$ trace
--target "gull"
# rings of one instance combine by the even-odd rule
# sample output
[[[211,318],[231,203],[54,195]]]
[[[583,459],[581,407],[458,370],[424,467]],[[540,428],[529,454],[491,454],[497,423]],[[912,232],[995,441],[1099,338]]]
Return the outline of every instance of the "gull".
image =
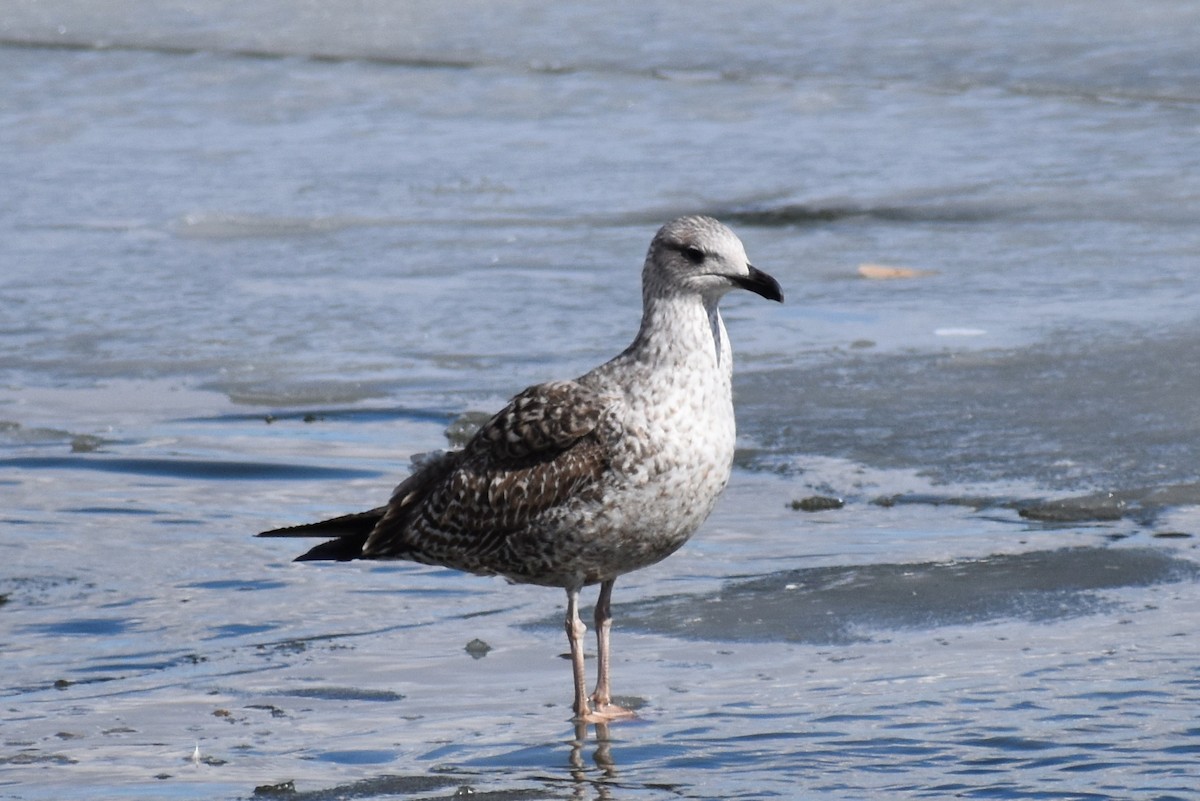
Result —
[[[461,450],[433,454],[394,490],[386,505],[324,521],[263,532],[264,537],[332,537],[296,560],[405,560],[566,590],[566,624],[574,681],[573,713],[576,723],[605,723],[634,715],[612,701],[610,678],[611,597],[617,577],[659,562],[680,548],[706,519],[730,478],[735,445],[731,349],[718,304],[729,291],[743,289],[782,303],[780,283],[749,263],[742,242],[729,228],[709,216],[684,216],[666,223],[652,239],[642,271],[643,317],[634,341],[616,357],[577,378],[540,384],[524,389],[477,431]],[[601,585],[594,609],[599,676],[592,695],[587,695],[583,640],[586,629],[579,616],[579,595],[584,586]]]

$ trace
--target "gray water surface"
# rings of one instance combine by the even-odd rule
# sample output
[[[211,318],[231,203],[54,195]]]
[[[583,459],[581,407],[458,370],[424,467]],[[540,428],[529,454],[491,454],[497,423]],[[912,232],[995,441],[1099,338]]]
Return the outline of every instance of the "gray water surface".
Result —
[[[1200,531],[1200,275],[1199,14],[1182,3],[745,3],[704,11],[675,2],[616,3],[160,2],[39,1],[0,8],[0,661],[0,799],[246,798],[295,790],[293,798],[490,798],[1195,798],[1200,781],[1197,538]],[[617,584],[614,689],[640,719],[581,737],[571,724],[560,593],[407,564],[296,565],[288,542],[253,539],[253,532],[378,505],[421,454],[530,383],[578,374],[626,346],[639,321],[639,264],[656,227],[683,212],[715,213],[738,230],[754,263],[781,280],[785,306],[731,297],[724,311],[735,349],[740,445],[733,482],[711,520],[678,555]]]

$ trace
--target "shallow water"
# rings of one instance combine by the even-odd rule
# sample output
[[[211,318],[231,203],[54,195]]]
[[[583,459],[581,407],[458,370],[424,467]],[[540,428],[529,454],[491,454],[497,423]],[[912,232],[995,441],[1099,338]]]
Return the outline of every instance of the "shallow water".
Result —
[[[543,798],[1192,798],[1197,790],[1200,493],[1200,277],[1197,16],[1179,3],[1003,3],[978,9],[925,2],[750,4],[702,15],[675,3],[576,5],[63,2],[14,3],[0,12],[0,184],[0,484],[0,798],[242,798],[295,788],[292,798],[448,797]],[[378,504],[419,452],[447,446],[446,430],[463,412],[492,410],[525,384],[579,373],[624,347],[637,325],[639,261],[657,225],[687,210],[714,213],[736,227],[754,261],[784,284],[785,306],[731,297],[725,313],[735,347],[740,444],[734,481],[709,523],[679,555],[617,584],[615,690],[641,717],[580,738],[570,723],[561,593],[409,565],[294,565],[295,543],[252,539],[252,532]],[[861,265],[911,268],[908,278],[869,280]],[[842,508],[803,512],[812,496],[842,499]]]

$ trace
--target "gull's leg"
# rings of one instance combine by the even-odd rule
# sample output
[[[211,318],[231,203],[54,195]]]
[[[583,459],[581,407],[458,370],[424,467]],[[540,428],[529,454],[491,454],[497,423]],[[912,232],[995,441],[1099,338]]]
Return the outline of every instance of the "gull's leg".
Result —
[[[614,581],[610,580],[602,583],[594,610],[594,619],[597,637],[598,655],[598,679],[595,691],[592,696],[592,702],[598,709],[608,706],[611,702],[610,667],[611,598]]]
[[[567,588],[568,599],[565,626],[570,648],[574,682],[574,697],[573,708],[575,720],[587,722],[593,718],[586,694],[586,676],[584,660],[583,639],[586,629],[578,614],[578,604],[579,588]]]
[[[611,597],[615,580],[607,580],[602,583],[594,611],[594,618],[597,636],[598,652],[598,678],[596,688],[591,698],[596,714],[606,720],[634,716],[633,711],[611,704],[610,665]]]

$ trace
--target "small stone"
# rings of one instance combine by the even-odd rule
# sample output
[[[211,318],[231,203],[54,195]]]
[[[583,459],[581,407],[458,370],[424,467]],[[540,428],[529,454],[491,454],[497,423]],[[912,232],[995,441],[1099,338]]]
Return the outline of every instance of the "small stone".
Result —
[[[104,444],[104,440],[99,437],[91,435],[77,435],[72,438],[71,443],[71,451],[74,453],[84,453],[93,452],[97,450]]]
[[[476,638],[467,643],[465,647],[466,652],[471,655],[474,659],[480,659],[486,656],[492,649],[486,642],[480,639]]]
[[[1111,521],[1119,520],[1123,516],[1125,504],[1121,502],[1087,499],[1067,499],[1022,507],[1018,509],[1019,516],[1025,519],[1041,522],[1054,523],[1071,523]]]
[[[294,785],[294,781],[290,780],[278,783],[256,786],[253,791],[253,795],[258,796],[273,796],[295,794],[296,790]]]
[[[815,512],[839,509],[843,508],[845,504],[842,499],[828,496],[811,496],[800,500],[793,500],[791,503],[791,509],[808,512]]]

